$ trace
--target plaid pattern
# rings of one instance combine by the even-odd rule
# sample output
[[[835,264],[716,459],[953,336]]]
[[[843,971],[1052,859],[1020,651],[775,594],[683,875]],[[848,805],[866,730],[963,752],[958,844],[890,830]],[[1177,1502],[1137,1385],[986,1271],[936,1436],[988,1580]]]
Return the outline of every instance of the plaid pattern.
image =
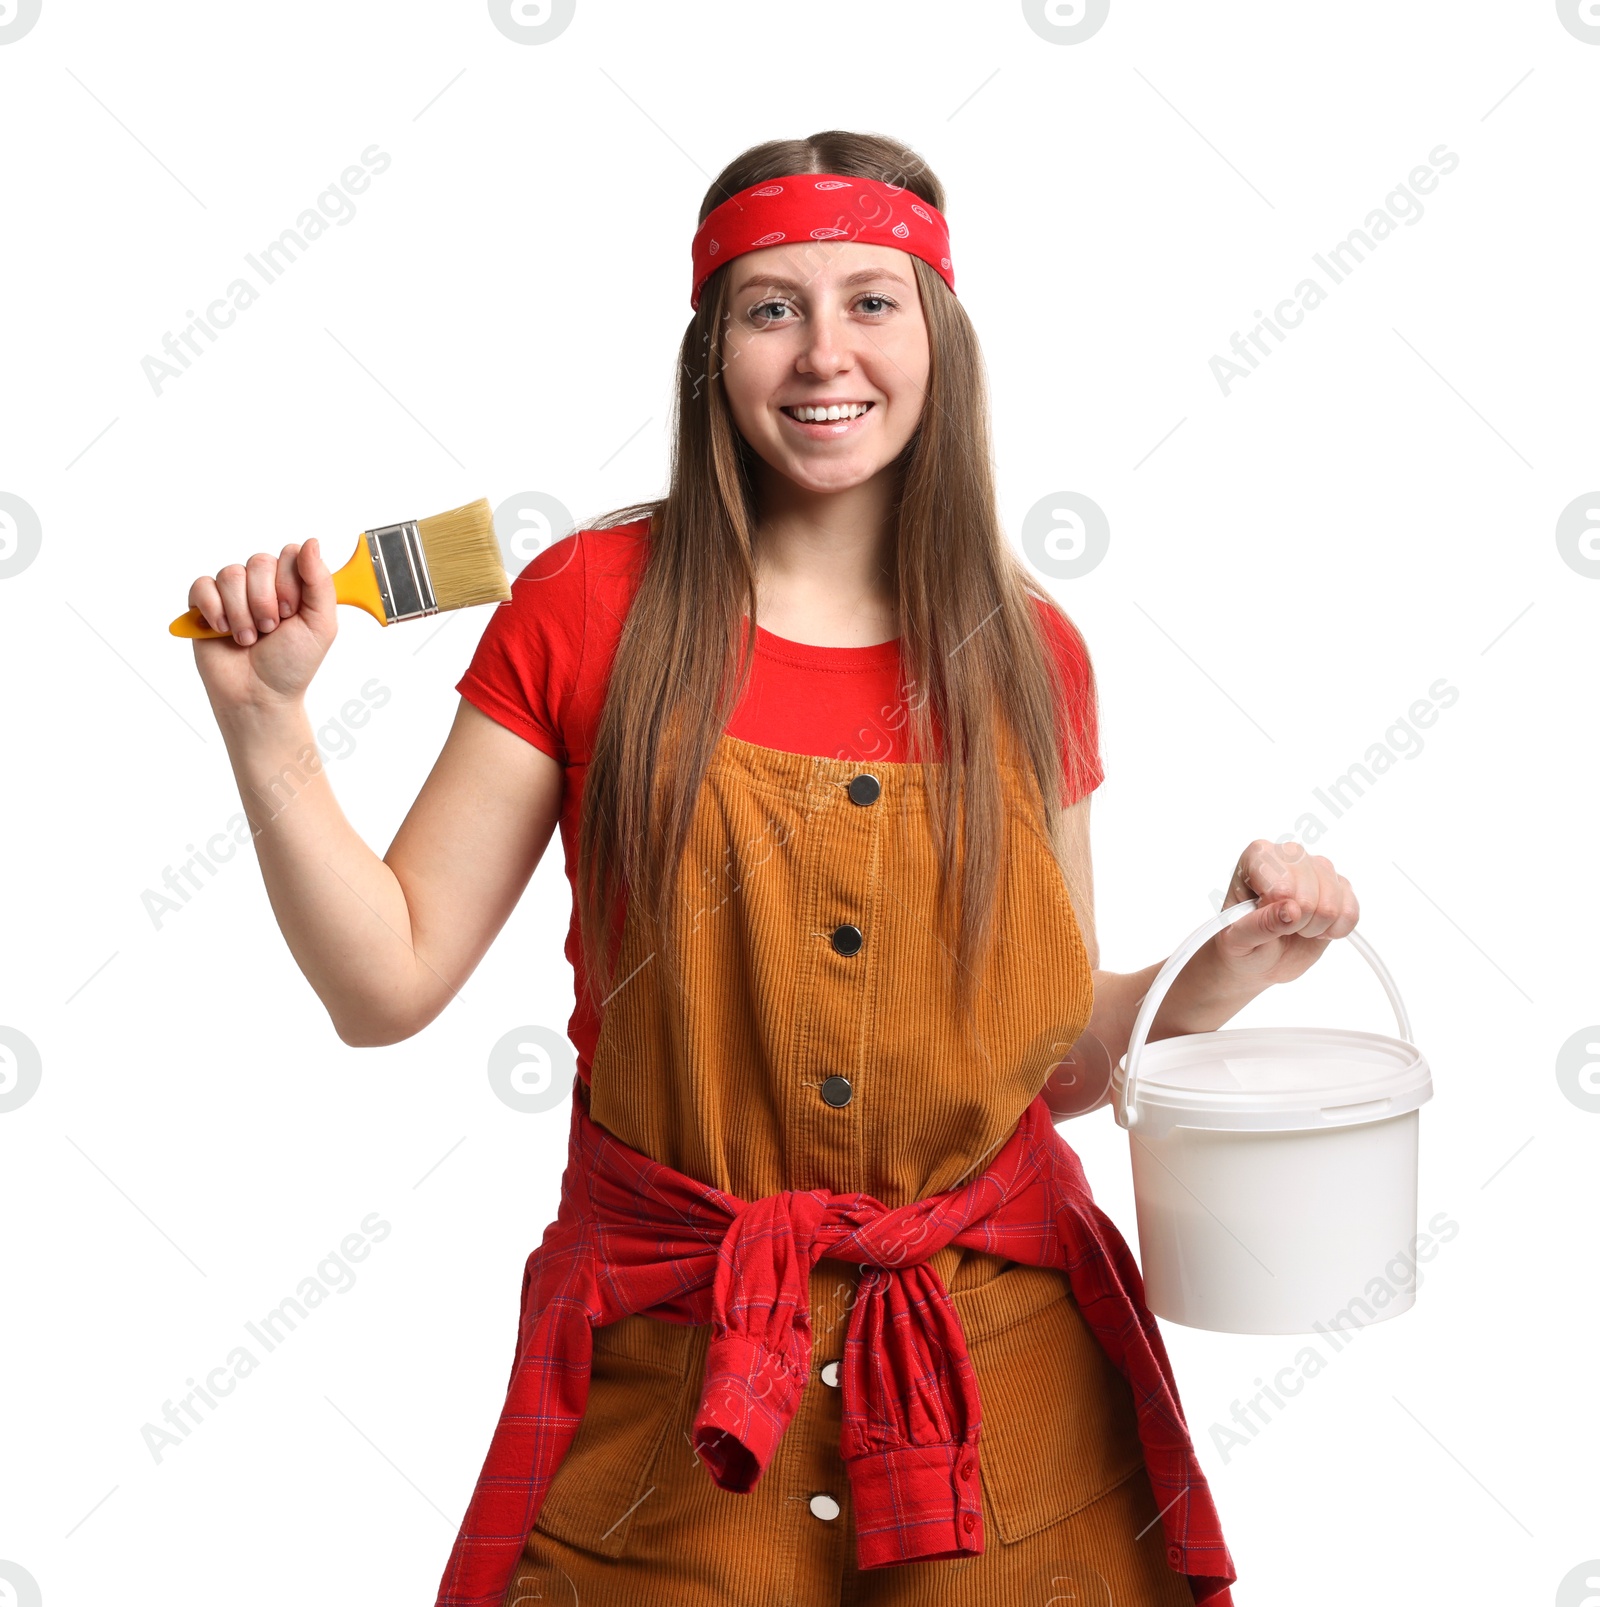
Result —
[[[1163,1340],[1144,1300],[1141,1273],[1117,1227],[1094,1203],[1081,1163],[1056,1130],[1042,1095],[1031,1103],[987,1170],[965,1185],[892,1210],[867,1194],[795,1189],[749,1203],[649,1159],[591,1119],[581,1082],[575,1085],[569,1151],[558,1214],[525,1266],[517,1348],[504,1407],[439,1587],[435,1607],[499,1607],[551,1481],[578,1428],[588,1396],[593,1328],[639,1311],[666,1321],[713,1325],[693,1440],[709,1472],[722,1488],[747,1492],[761,1476],[794,1412],[810,1370],[809,1273],[823,1255],[858,1262],[865,1268],[849,1322],[841,1371],[841,1452],[850,1478],[860,1568],[960,1557],[983,1550],[977,1383],[954,1306],[927,1258],[951,1241],[1064,1272],[1091,1331],[1132,1387],[1145,1461],[1164,1527],[1169,1565],[1187,1577],[1196,1602],[1229,1607],[1235,1572],[1203,1472],[1196,1461]]]

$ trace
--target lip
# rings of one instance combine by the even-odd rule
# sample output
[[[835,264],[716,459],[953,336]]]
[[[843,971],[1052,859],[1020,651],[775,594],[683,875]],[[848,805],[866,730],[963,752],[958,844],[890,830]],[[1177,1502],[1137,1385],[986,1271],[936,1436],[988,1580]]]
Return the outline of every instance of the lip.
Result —
[[[879,404],[874,400],[866,411],[854,418],[824,421],[798,421],[779,407],[778,412],[789,427],[812,439],[834,439],[845,435],[863,425],[875,415]],[[823,400],[809,403],[787,404],[798,406],[828,406],[836,403]],[[839,399],[840,403],[862,399],[846,398]]]

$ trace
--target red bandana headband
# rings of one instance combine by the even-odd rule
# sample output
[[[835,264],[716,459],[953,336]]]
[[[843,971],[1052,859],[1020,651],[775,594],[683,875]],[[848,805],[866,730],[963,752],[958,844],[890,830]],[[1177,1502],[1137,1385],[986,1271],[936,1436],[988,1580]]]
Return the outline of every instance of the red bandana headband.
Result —
[[[919,257],[937,270],[954,293],[948,226],[942,213],[909,189],[858,176],[802,173],[765,181],[734,194],[711,211],[692,238],[693,276],[690,307],[697,308],[702,283],[721,263],[746,252],[779,244],[843,239],[892,247]]]

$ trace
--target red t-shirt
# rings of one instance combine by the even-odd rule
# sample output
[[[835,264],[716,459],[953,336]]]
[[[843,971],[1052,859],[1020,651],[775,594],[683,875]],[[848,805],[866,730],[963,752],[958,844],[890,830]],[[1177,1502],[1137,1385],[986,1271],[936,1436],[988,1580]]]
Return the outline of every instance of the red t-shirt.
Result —
[[[574,903],[564,952],[574,968],[576,1004],[567,1029],[578,1055],[578,1073],[587,1080],[601,1019],[586,1001],[576,899],[576,862],[582,789],[621,629],[646,557],[648,519],[625,525],[578,531],[545,548],[515,577],[511,600],[493,610],[457,690],[484,713],[559,760],[565,769],[559,826]],[[899,692],[899,640],[859,647],[829,647],[797,643],[774,635],[758,624],[751,679],[725,730],[742,741],[795,753],[880,762],[905,762],[908,713]],[[1042,602],[1039,611],[1071,692],[1071,715],[1094,761],[1086,773],[1064,766],[1064,800],[1076,800],[1102,783],[1093,675],[1080,634]]]

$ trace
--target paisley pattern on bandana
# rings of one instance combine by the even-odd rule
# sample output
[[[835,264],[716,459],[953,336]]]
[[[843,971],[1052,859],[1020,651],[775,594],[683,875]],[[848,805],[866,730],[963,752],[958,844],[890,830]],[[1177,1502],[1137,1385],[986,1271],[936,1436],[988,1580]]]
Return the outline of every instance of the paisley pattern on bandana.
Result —
[[[744,189],[717,206],[697,230],[692,241],[693,273],[690,307],[697,308],[702,285],[712,270],[736,255],[787,241],[803,246],[806,241],[846,239],[889,246],[922,258],[955,290],[947,220],[936,207],[915,198],[909,189],[858,176],[807,173],[790,175]]]

